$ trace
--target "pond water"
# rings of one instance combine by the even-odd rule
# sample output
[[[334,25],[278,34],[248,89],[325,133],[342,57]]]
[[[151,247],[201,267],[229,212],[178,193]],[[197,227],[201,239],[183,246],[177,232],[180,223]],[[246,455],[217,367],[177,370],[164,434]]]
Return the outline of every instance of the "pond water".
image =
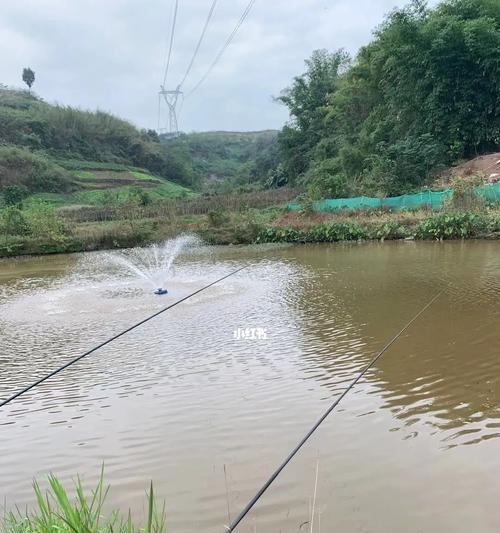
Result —
[[[290,247],[205,248],[179,258],[166,296],[154,296],[148,284],[140,278],[111,275],[92,267],[99,253],[0,261],[0,399],[113,334],[238,267],[248,265],[246,269],[181,304],[83,360],[0,411],[0,500],[10,507],[32,504],[32,478],[42,480],[51,471],[67,483],[79,473],[89,488],[97,480],[102,463],[110,486],[109,506],[144,514],[144,493],[152,479],[158,497],[166,502],[168,530],[174,533],[222,532],[230,517],[234,518],[286,455],[374,354],[440,290],[446,291],[383,356],[320,427],[237,529],[242,532],[309,532],[316,474],[318,479],[314,504],[314,531],[371,532],[491,532],[500,530],[500,260],[500,242],[415,243],[402,242]],[[256,328],[261,338],[236,338],[235,331]]]

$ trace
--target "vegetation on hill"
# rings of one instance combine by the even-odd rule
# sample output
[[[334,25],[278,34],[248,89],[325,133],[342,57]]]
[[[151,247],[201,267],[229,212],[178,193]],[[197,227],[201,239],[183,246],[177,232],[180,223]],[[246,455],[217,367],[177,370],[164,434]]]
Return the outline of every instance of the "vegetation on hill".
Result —
[[[316,51],[307,62],[307,71],[277,98],[290,109],[291,120],[281,131],[192,133],[173,138],[136,128],[129,123],[102,112],[86,112],[67,107],[49,105],[29,92],[0,88],[0,255],[73,251],[141,245],[187,231],[194,231],[213,243],[244,243],[282,240],[292,242],[379,238],[450,238],[500,235],[497,207],[476,202],[470,190],[482,176],[458,176],[450,172],[454,203],[438,214],[336,213],[327,221],[317,221],[313,212],[302,213],[295,222],[280,218],[287,202],[305,188],[309,194],[299,203],[307,209],[318,197],[383,196],[412,192],[429,185],[446,166],[477,155],[500,150],[500,13],[497,0],[447,0],[430,10],[422,0],[413,0],[408,7],[393,11],[376,31],[373,40],[352,59],[343,51]]]
[[[132,125],[107,113],[82,111],[74,108],[48,104],[31,93],[24,91],[0,88],[0,187],[15,184],[24,184],[31,192],[52,192],[76,188],[69,170],[89,168],[96,169],[103,164],[114,170],[134,168],[144,169],[154,175],[187,186],[191,185],[191,176],[184,162],[162,147],[155,131],[139,131]],[[64,161],[71,161],[68,166]]]
[[[289,108],[292,118],[279,137],[285,175],[289,183],[303,183],[313,196],[341,197],[361,194],[382,195],[409,192],[426,186],[437,172],[453,162],[500,149],[500,14],[498,0],[447,0],[430,10],[422,0],[413,0],[408,7],[392,12],[375,32],[372,42],[361,49],[353,61],[344,52],[316,51],[307,62],[307,71],[295,79],[279,98]]]
[[[206,191],[228,191],[235,188],[246,189],[268,187],[279,185],[273,181],[275,170],[279,163],[279,149],[277,141],[277,131],[271,130],[256,132],[208,132],[183,134],[176,138],[162,137],[162,141],[169,151],[173,150],[191,164],[194,179]]]

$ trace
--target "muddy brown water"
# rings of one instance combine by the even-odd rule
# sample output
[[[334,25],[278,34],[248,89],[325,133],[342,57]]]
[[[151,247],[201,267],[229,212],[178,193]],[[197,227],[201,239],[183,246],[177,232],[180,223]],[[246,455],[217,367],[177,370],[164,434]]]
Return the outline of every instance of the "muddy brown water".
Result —
[[[144,493],[152,478],[159,498],[166,501],[168,532],[220,532],[239,511],[299,439],[370,358],[436,293],[444,288],[445,294],[398,340],[317,431],[237,530],[244,532],[310,532],[311,509],[314,505],[314,531],[371,532],[497,532],[500,522],[500,242],[453,242],[449,243],[400,243],[280,247],[217,248],[180,258],[167,299],[153,296],[143,281],[107,275],[83,266],[95,260],[96,254],[0,261],[0,398],[5,396],[113,333],[241,265],[249,268],[176,307],[64,372],[0,412],[0,500],[9,506],[33,504],[31,482],[53,471],[67,483],[78,473],[89,487],[96,481],[102,463],[112,487],[108,505],[143,514]],[[261,339],[235,339],[237,328],[261,328]],[[318,482],[313,506],[316,470]]]

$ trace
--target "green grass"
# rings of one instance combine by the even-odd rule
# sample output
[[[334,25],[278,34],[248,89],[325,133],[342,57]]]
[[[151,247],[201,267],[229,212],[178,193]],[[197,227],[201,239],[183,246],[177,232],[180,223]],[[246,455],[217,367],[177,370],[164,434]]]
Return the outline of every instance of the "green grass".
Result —
[[[94,172],[86,170],[77,170],[79,171],[74,171],[73,174],[74,176],[80,179],[87,180],[92,180],[96,179],[96,176]]]
[[[136,179],[141,180],[149,180],[154,179],[159,181],[162,178],[158,178],[147,173],[142,171],[132,170],[134,171],[130,171],[130,175],[131,173]]]
[[[131,179],[151,182],[152,181],[159,182],[166,181],[161,178],[148,173],[144,171],[130,170],[131,171],[125,170],[108,170],[104,171],[100,169],[95,171],[87,170],[77,170],[72,172],[73,175],[80,180],[89,181],[99,181],[104,177],[107,179]]]
[[[68,170],[73,170],[77,171],[82,170],[105,170],[121,172],[122,171],[136,171],[146,173],[148,172],[144,169],[124,164],[104,162],[61,158],[55,158],[54,161],[60,166]]]
[[[73,499],[57,478],[51,474],[48,479],[49,488],[45,494],[37,482],[33,483],[36,502],[36,508],[30,512],[8,512],[0,526],[0,533],[152,533],[162,533],[166,530],[165,519],[165,507],[159,513],[155,502],[152,483],[147,495],[148,511],[146,522],[141,528],[133,524],[130,511],[124,516],[118,511],[111,512],[108,517],[104,517],[103,507],[110,487],[104,487],[103,471],[95,489],[87,495],[79,478],[75,483],[74,488],[75,495]]]
[[[32,196],[31,198],[44,200],[55,206],[59,207],[75,205],[90,205],[123,204],[129,202],[133,196],[137,187],[131,186],[112,187],[112,188],[81,191],[70,193],[40,193]],[[158,186],[152,187],[145,189],[152,200],[157,200],[167,198],[183,198],[197,195],[190,190],[175,183],[161,180]]]

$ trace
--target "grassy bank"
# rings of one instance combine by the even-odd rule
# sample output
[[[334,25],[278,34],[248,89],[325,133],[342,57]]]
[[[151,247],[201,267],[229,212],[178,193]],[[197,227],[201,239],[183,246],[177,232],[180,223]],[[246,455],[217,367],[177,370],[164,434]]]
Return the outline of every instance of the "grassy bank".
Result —
[[[450,211],[431,212],[424,210],[399,213],[377,212],[341,214],[337,215],[285,215],[264,230],[259,237],[260,242],[329,242],[365,240],[408,239],[435,240],[481,238],[500,239],[500,210],[479,211]]]
[[[277,217],[281,211],[273,206],[282,205],[296,194],[292,189],[245,194],[160,200],[143,205],[139,196],[133,202],[57,208],[52,204],[40,200],[30,199],[20,204],[0,208],[0,257],[34,254],[60,253],[129,247],[147,244],[187,232],[194,232],[204,236],[209,242],[240,243],[252,242],[256,239],[258,231]]]
[[[389,213],[360,213],[348,215],[297,215],[284,212],[281,207],[250,208],[237,212],[218,210],[211,211],[206,214],[184,214],[173,217],[135,218],[124,210],[122,219],[106,221],[71,222],[46,208],[38,208],[19,217],[19,213],[11,213],[12,223],[20,227],[17,233],[4,235],[0,240],[0,257],[21,255],[76,252],[139,246],[163,240],[184,233],[196,233],[207,243],[221,245],[283,242],[298,243],[402,239],[440,240],[451,239],[500,239],[500,210],[428,213],[424,211],[397,214]]]
[[[103,508],[109,488],[104,486],[102,473],[97,485],[93,491],[86,493],[79,479],[74,485],[74,499],[55,476],[48,476],[48,489],[45,494],[37,483],[34,483],[35,509],[30,512],[8,512],[0,523],[0,533],[86,533],[162,533],[166,530],[164,509],[160,512],[156,507],[152,485],[147,495],[147,511],[146,523],[141,527],[137,527],[133,522],[130,513],[122,515],[117,511],[111,512],[106,519]]]

